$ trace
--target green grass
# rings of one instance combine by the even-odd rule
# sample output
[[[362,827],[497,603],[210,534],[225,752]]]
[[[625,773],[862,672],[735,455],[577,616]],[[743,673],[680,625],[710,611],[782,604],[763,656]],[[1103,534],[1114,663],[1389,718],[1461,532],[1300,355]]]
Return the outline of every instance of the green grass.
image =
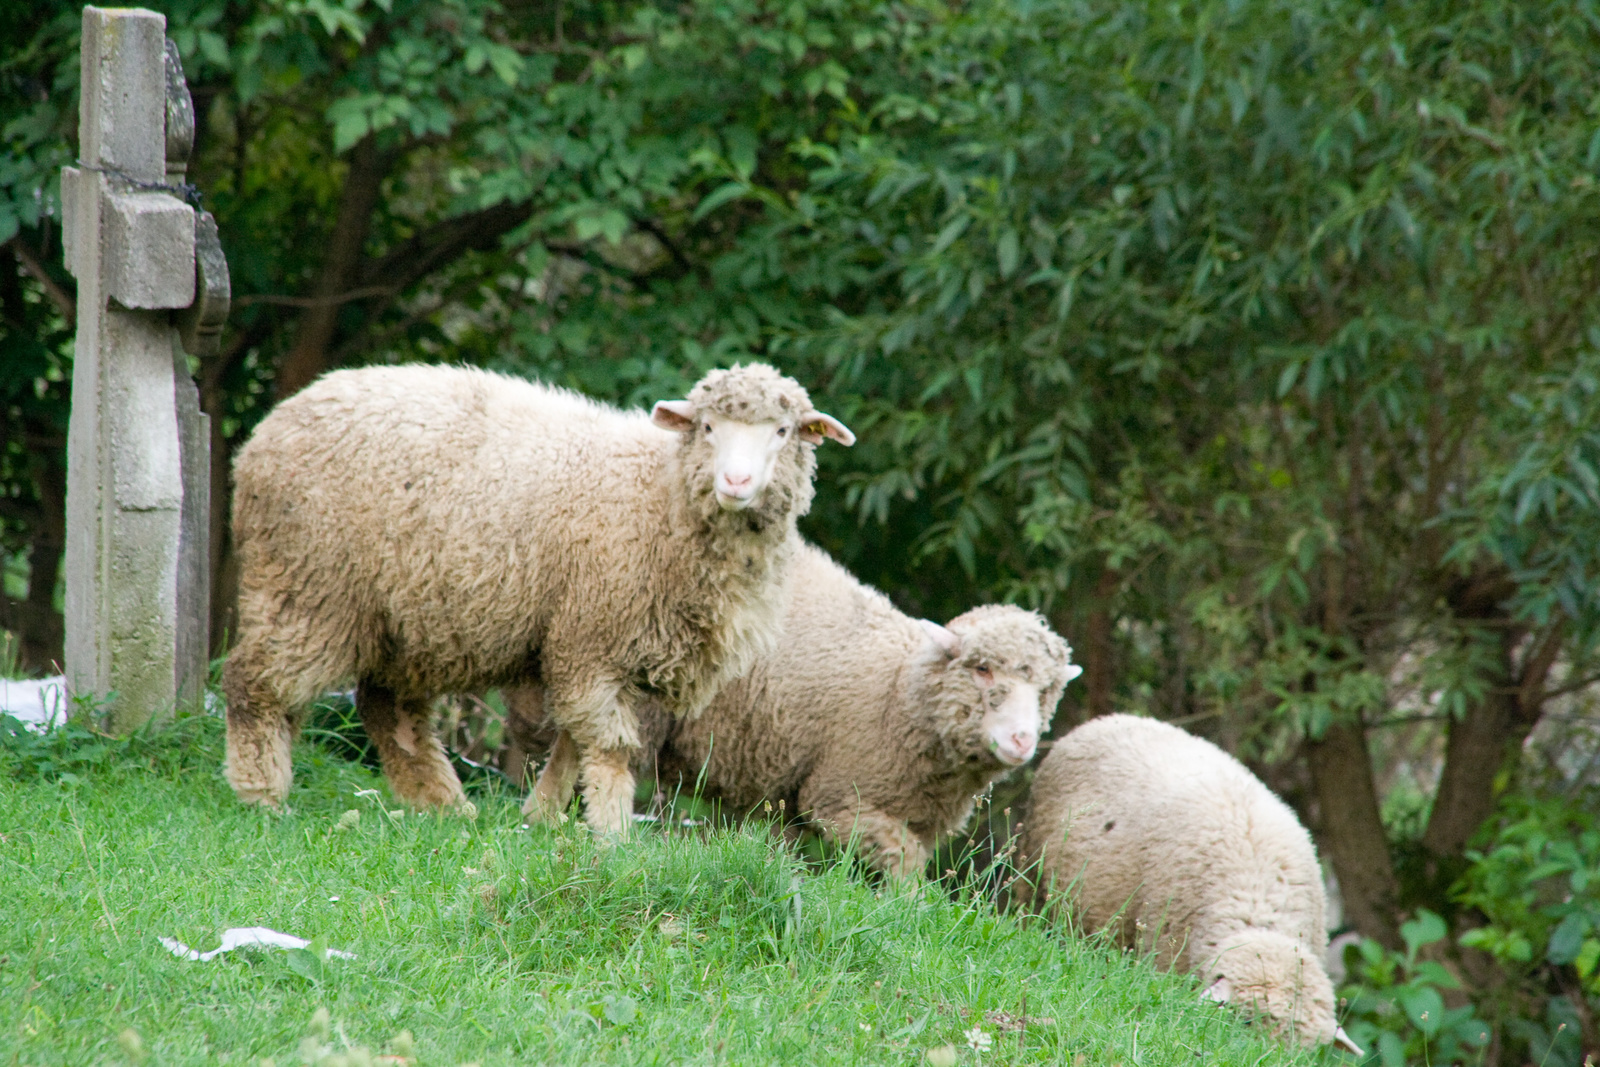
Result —
[[[812,872],[760,830],[649,832],[613,851],[596,847],[579,827],[522,831],[512,797],[483,795],[477,820],[388,814],[382,783],[363,768],[301,745],[291,814],[276,816],[238,806],[219,775],[220,723],[200,717],[134,741],[0,739],[0,1064],[279,1064],[358,1064],[387,1047],[402,1029],[413,1034],[416,1064],[907,1064],[932,1062],[1175,1065],[1315,1062],[1266,1043],[1228,1011],[1198,1004],[1193,984],[1039,925],[1024,927],[979,902],[952,901],[931,886],[911,894],[877,893],[840,864]],[[205,964],[176,959],[156,941],[163,934],[207,950],[226,926],[265,925],[355,952],[358,960],[244,950]],[[993,1044],[975,1052],[966,1037],[976,1026]],[[1025,1031],[1001,1025],[1026,1013]]]

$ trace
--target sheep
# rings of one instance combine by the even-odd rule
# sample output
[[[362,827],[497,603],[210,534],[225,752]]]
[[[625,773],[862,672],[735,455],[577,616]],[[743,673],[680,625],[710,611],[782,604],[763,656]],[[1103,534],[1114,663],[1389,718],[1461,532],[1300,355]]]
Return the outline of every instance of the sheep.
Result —
[[[553,719],[575,739],[592,830],[624,835],[634,787],[627,754],[640,743],[634,708],[644,693],[656,694],[669,714],[692,716],[775,641],[797,520],[812,503],[816,445],[828,438],[850,445],[855,437],[840,421],[815,410],[802,386],[762,364],[709,372],[684,399],[658,402],[651,414],[619,411],[573,393],[475,369],[415,365],[334,371],[275,408],[236,458],[233,532],[240,560],[239,639],[224,673],[228,723],[225,774],[240,800],[279,807],[291,786],[290,746],[301,708],[318,693],[354,678],[358,708],[396,796],[416,807],[467,807],[460,786],[426,720],[430,696],[536,679],[547,687]]]
[[[1092,720],[1058,740],[1036,771],[1021,833],[1023,876],[1012,903],[1069,915],[1084,931],[1107,930],[1125,947],[1153,953],[1158,966],[1199,974],[1208,1000],[1240,1003],[1263,1015],[1278,1037],[1310,1044],[1333,1041],[1362,1054],[1335,1020],[1333,991],[1322,962],[1327,943],[1323,882],[1314,846],[1292,811],[1231,755],[1169,723],[1117,713]]]
[[[854,840],[867,865],[896,881],[919,878],[938,839],[961,828],[972,814],[974,798],[999,777],[1030,760],[1068,681],[1081,671],[1070,663],[1070,647],[1037,614],[1007,605],[975,608],[943,626],[908,617],[813,546],[801,544],[788,577],[792,590],[779,645],[723,690],[698,719],[676,721],[661,756],[661,773],[700,783],[704,792],[744,811],[766,802],[807,820],[834,841]],[[570,798],[571,750],[559,739],[528,807]]]

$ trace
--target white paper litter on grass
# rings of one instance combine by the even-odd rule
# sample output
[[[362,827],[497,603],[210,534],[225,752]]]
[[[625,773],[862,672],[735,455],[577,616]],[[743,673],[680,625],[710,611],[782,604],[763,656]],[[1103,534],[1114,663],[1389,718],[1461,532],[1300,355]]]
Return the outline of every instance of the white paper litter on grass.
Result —
[[[264,927],[232,928],[224,931],[219,948],[206,952],[200,952],[172,938],[159,937],[161,944],[178,957],[186,960],[206,962],[225,952],[244,947],[264,947],[288,950],[306,948],[312,943],[305,939]],[[331,948],[327,950],[327,956],[345,959],[356,959],[355,953]]]
[[[68,703],[65,676],[54,676],[41,679],[0,679],[0,714],[10,715],[34,729],[41,730],[64,723],[67,717]]]

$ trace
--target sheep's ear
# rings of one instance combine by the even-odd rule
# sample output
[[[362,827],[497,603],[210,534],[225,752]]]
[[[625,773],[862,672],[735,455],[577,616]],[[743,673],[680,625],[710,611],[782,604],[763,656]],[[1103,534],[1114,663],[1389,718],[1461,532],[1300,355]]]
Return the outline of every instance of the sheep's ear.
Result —
[[[1333,1043],[1359,1057],[1365,1057],[1365,1051],[1351,1039],[1341,1026],[1336,1026],[1333,1038]]]
[[[1200,994],[1200,998],[1203,1002],[1207,1000],[1224,1004],[1229,1003],[1232,995],[1231,982],[1225,975],[1218,978]]]
[[[936,645],[951,659],[957,658],[961,652],[961,644],[960,637],[945,627],[926,619],[919,619],[918,622]]]
[[[1076,664],[1069,664],[1063,669],[1062,678],[1062,684],[1065,685],[1080,676],[1083,672],[1084,668]]]
[[[855,443],[856,437],[843,423],[831,416],[821,412],[811,411],[801,416],[799,423],[801,439],[817,445],[827,438],[849,447]]]
[[[651,418],[654,425],[667,430],[678,432],[687,432],[695,427],[695,408],[689,400],[664,400],[656,403],[652,409]]]

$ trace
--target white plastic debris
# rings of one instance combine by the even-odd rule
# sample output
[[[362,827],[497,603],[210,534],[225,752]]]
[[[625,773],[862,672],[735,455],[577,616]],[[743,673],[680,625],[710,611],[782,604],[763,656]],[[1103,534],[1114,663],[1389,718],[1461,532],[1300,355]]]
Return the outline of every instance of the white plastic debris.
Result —
[[[206,962],[225,952],[244,947],[264,947],[288,950],[306,948],[312,943],[305,939],[264,927],[232,928],[224,931],[219,947],[208,952],[200,952],[172,938],[163,937],[159,938],[160,943],[179,958],[195,961]],[[327,950],[327,956],[345,959],[356,959],[355,953],[331,948]]]
[[[0,713],[14,717],[30,727],[40,731],[65,722],[69,705],[66,690],[65,676],[53,676],[41,679],[0,679]]]

